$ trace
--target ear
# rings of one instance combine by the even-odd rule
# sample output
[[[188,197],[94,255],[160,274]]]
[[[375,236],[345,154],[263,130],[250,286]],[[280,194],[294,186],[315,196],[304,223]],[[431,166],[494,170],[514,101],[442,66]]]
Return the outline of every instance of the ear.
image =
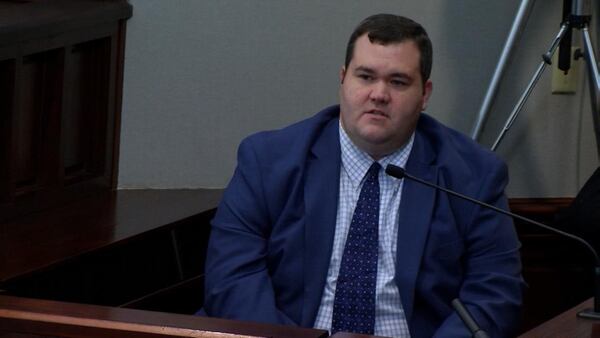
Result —
[[[427,80],[424,86],[423,91],[423,95],[422,99],[421,110],[424,111],[427,107],[428,102],[432,92],[433,86],[432,82],[431,80]]]
[[[343,66],[342,65],[340,72],[340,83],[343,84],[346,72],[346,68]]]

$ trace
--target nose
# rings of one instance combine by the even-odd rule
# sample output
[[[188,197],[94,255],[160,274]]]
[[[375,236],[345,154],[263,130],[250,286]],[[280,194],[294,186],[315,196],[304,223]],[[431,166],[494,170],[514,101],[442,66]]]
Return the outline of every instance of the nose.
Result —
[[[373,103],[378,104],[386,104],[388,103],[390,98],[389,95],[388,89],[385,83],[381,82],[376,82],[378,83],[373,84],[372,89],[370,93],[369,98]]]

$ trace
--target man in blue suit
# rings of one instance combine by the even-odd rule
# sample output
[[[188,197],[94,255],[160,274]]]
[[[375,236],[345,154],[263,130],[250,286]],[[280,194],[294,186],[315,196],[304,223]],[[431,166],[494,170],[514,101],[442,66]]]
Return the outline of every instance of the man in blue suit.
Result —
[[[423,113],[432,90],[430,75],[432,59],[431,43],[425,31],[418,23],[400,16],[381,14],[366,18],[354,31],[348,44],[345,64],[340,73],[340,105],[327,108],[310,118],[280,130],[259,133],[245,139],[240,145],[236,170],[215,216],[207,256],[204,308],[209,316],[293,325],[398,337],[469,337],[469,332],[451,307],[451,299],[460,298],[481,327],[493,337],[513,336],[517,328],[523,285],[517,239],[511,219],[418,183],[387,176],[380,168],[392,164],[404,167],[408,173],[499,207],[508,208],[504,188],[507,183],[507,168],[498,158],[459,133],[446,127]],[[357,242],[354,231],[362,232]],[[376,230],[365,231],[373,223]],[[366,208],[374,213],[358,211]]]

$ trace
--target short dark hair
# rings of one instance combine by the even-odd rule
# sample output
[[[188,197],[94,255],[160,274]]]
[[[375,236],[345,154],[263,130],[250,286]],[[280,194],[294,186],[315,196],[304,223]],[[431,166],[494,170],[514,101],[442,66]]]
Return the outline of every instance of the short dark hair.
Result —
[[[371,43],[378,43],[384,45],[392,43],[400,43],[410,39],[415,42],[420,52],[420,71],[424,84],[429,78],[431,73],[432,63],[432,44],[424,28],[418,23],[406,17],[389,14],[378,14],[367,17],[356,28],[350,37],[346,50],[345,67],[347,69],[353,57],[356,39],[367,33]]]

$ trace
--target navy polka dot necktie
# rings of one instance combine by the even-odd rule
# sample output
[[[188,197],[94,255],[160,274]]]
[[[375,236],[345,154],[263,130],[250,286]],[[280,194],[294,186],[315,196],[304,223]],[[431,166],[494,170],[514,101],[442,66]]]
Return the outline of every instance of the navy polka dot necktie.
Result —
[[[378,173],[382,167],[375,161],[368,171],[355,208],[343,254],[336,286],[332,320],[332,334],[340,331],[367,334],[373,334],[375,322],[375,293],[377,274],[378,246],[379,202],[379,189]]]

